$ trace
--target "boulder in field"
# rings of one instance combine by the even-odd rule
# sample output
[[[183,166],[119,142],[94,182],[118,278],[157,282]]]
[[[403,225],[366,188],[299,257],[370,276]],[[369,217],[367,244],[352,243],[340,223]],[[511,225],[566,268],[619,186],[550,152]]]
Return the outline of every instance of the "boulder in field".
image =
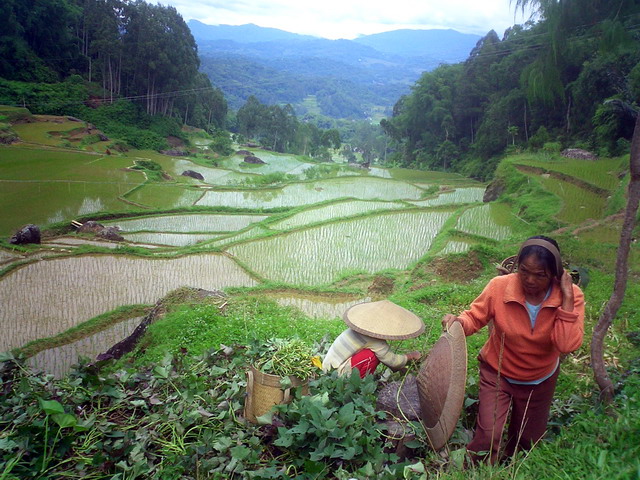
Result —
[[[119,233],[119,228],[115,226],[110,226],[106,227],[98,222],[92,221],[86,221],[78,230],[79,233],[90,233],[95,235],[95,236],[109,240],[118,241],[124,241],[124,239]]]
[[[191,170],[184,170],[181,175],[204,181],[204,177],[201,173]]]
[[[40,228],[36,225],[32,224],[28,224],[23,227],[12,236],[9,241],[12,244],[18,245],[25,244],[41,244],[41,233]]]
[[[254,154],[250,151],[246,150],[239,150],[235,153],[238,155],[247,156],[252,155]]]
[[[265,162],[259,158],[253,155],[248,155],[244,157],[244,161],[245,163],[256,164],[263,164],[267,163]]]
[[[113,226],[104,227],[101,231],[96,234],[96,236],[102,238],[113,241],[124,241],[124,238],[120,235],[118,227]]]

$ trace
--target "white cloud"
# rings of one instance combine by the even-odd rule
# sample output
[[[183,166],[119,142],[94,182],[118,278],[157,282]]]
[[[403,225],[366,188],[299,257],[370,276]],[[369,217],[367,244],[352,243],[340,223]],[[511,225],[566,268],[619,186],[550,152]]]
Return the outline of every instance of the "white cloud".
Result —
[[[493,28],[500,36],[506,28],[516,23],[522,23],[525,19],[520,12],[514,17],[515,6],[508,0],[326,0],[310,3],[300,0],[201,0],[197,1],[183,0],[169,0],[161,3],[175,6],[185,20],[196,19],[204,23],[214,25],[221,24],[238,25],[252,23],[264,27],[277,28],[291,32],[318,36],[326,38],[354,38],[360,34],[369,34],[404,28],[416,29],[451,28],[466,33],[485,34]]]

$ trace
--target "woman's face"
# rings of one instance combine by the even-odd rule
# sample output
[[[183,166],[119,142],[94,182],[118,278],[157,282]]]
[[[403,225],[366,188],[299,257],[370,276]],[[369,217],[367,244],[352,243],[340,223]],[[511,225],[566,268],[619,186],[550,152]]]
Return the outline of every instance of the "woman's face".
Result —
[[[522,259],[518,267],[518,275],[524,291],[526,295],[536,296],[546,293],[552,281],[552,275],[547,269],[545,265],[537,256],[532,254]]]

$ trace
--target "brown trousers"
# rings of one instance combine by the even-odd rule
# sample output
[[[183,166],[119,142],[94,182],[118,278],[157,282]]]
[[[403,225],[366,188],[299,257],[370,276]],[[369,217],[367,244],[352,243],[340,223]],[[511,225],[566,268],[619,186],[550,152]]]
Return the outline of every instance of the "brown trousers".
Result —
[[[501,452],[510,457],[518,450],[529,450],[545,433],[559,369],[548,379],[537,385],[523,385],[511,384],[490,366],[481,361],[480,366],[479,407],[476,430],[472,441],[468,444],[467,449],[476,461],[483,460],[490,453],[490,463],[496,463],[500,458]],[[502,436],[510,409],[511,411],[506,443],[503,449]]]

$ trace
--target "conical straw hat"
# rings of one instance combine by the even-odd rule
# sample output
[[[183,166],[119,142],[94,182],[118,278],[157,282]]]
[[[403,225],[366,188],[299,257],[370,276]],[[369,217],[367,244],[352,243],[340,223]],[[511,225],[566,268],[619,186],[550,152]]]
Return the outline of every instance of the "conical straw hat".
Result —
[[[463,328],[459,322],[455,322],[441,336],[429,353],[422,365],[417,378],[418,390],[421,408],[423,424],[433,450],[438,450],[444,446],[454,431],[463,406],[466,381],[467,365],[467,357],[466,340]]]
[[[388,300],[357,304],[349,308],[343,315],[343,319],[348,326],[361,334],[380,339],[391,340],[399,340],[417,337],[424,331],[425,326],[420,318],[408,310]]]

